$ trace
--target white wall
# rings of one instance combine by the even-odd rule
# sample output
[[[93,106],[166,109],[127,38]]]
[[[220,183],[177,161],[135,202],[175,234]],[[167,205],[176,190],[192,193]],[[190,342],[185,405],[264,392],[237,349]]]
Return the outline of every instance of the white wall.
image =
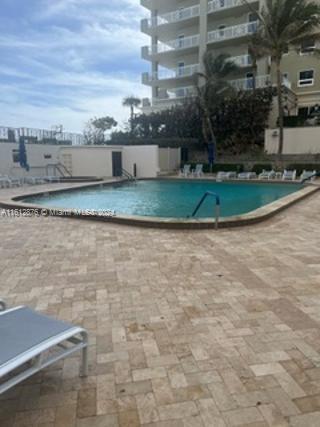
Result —
[[[61,146],[53,145],[30,144],[26,144],[27,160],[31,170],[27,172],[19,166],[19,163],[13,163],[13,150],[19,150],[19,143],[0,143],[0,175],[21,176],[46,176],[46,165],[53,163],[55,164],[59,162],[59,153]],[[45,159],[44,155],[51,155],[51,159]]]
[[[159,148],[159,163],[161,172],[172,172],[180,168],[181,158],[181,149],[179,148]]]
[[[108,177],[112,177],[112,151],[122,151],[122,147],[117,148],[102,146],[104,147],[84,146],[79,146],[75,147],[70,147],[61,149],[60,157],[61,161],[74,176],[87,176]],[[70,166],[65,162],[67,155],[69,155],[71,159]]]
[[[159,149],[157,145],[143,146],[65,146],[33,144],[26,144],[27,158],[31,169],[28,173],[20,167],[19,163],[14,163],[13,160],[12,150],[19,150],[19,143],[0,143],[0,175],[21,176],[46,176],[46,165],[61,163],[67,165],[73,176],[87,176],[112,177],[112,152],[122,152],[122,156],[123,168],[133,175],[135,163],[137,167],[137,178],[150,178],[157,177],[159,170]],[[43,158],[45,154],[51,155],[50,159]],[[53,173],[52,169],[49,174]]]
[[[123,146],[123,168],[131,174],[133,174],[134,170],[134,163],[137,167],[137,178],[155,178],[160,171],[159,166],[159,147],[155,145],[144,145],[142,146]]]
[[[313,127],[289,128],[284,129],[284,139],[283,154],[320,154],[320,127],[315,127],[311,126]],[[278,129],[267,129],[265,132],[265,151],[269,154],[273,154],[277,153],[278,147],[279,133]]]

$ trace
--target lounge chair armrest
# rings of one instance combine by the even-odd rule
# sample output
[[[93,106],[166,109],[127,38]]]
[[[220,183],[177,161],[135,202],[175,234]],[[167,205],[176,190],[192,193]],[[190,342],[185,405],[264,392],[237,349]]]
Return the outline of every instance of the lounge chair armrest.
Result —
[[[4,301],[0,299],[0,311],[5,311],[7,307],[5,302]]]

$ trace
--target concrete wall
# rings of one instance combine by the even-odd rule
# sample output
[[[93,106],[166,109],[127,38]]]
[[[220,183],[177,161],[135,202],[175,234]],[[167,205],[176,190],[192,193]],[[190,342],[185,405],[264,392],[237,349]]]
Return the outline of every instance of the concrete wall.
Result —
[[[179,148],[159,148],[159,165],[161,172],[172,172],[180,168],[181,158],[181,149]]]
[[[118,151],[122,152],[122,147],[113,148],[113,147],[100,146],[96,147],[80,146],[82,147],[70,147],[61,149],[60,158],[61,163],[70,171],[73,176],[87,176],[110,177],[112,176],[112,151]]]
[[[149,178],[156,177],[160,171],[159,166],[159,147],[154,145],[146,146],[68,146],[47,145],[33,144],[26,144],[27,158],[31,169],[28,173],[20,167],[19,163],[13,163],[13,150],[19,150],[19,143],[0,143],[0,175],[21,176],[46,176],[47,172],[46,165],[61,163],[70,171],[73,176],[87,176],[112,177],[112,152],[122,152],[122,156],[123,168],[132,174],[134,170],[134,163],[137,167],[137,177],[142,178]],[[49,175],[53,174],[53,169],[50,169]],[[46,160],[45,155],[52,157]]]
[[[283,154],[320,154],[320,127],[304,127],[302,128],[286,128],[284,131],[284,143]],[[279,133],[277,129],[267,129],[265,133],[265,151],[269,154],[273,154],[277,153],[278,147],[278,135]]]
[[[160,171],[159,164],[159,147],[155,145],[144,145],[142,146],[123,146],[123,168],[131,174],[135,173],[134,172],[134,164],[136,164],[138,178],[155,178]]]
[[[26,148],[28,163],[30,167],[30,171],[28,173],[20,167],[19,163],[14,163],[13,158],[13,151],[19,149],[19,143],[0,143],[0,175],[7,175],[20,177],[21,176],[46,176],[46,165],[53,163],[55,164],[59,162],[59,155],[61,146],[53,145],[26,144]],[[45,158],[45,156],[51,156],[51,158]]]

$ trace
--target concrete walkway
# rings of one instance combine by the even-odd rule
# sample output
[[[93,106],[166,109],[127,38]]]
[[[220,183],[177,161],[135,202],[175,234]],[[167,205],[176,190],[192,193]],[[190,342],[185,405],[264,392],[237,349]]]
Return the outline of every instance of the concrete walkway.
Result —
[[[229,230],[211,231],[174,231],[143,229],[98,222],[46,217],[37,218],[9,217],[0,212],[0,296],[8,301],[9,305],[25,304],[51,315],[83,326],[90,331],[90,363],[89,378],[78,378],[79,359],[77,355],[51,367],[0,397],[0,427],[118,427],[229,427],[238,426],[263,427],[268,426],[319,427],[320,420],[320,195],[317,194],[260,225]],[[0,190],[6,197],[21,190]]]

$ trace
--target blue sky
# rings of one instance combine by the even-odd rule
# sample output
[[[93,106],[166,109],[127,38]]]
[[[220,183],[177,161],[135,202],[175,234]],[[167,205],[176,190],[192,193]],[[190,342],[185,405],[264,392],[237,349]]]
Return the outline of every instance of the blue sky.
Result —
[[[112,115],[121,125],[130,113],[120,105],[123,97],[133,94],[143,98],[149,95],[149,90],[141,85],[141,73],[149,67],[140,57],[140,47],[148,42],[147,38],[140,33],[140,20],[145,13],[138,0],[0,0],[1,11],[0,18],[0,85],[1,95],[0,99],[1,125],[47,128],[61,123],[67,131],[82,131],[89,118]]]

